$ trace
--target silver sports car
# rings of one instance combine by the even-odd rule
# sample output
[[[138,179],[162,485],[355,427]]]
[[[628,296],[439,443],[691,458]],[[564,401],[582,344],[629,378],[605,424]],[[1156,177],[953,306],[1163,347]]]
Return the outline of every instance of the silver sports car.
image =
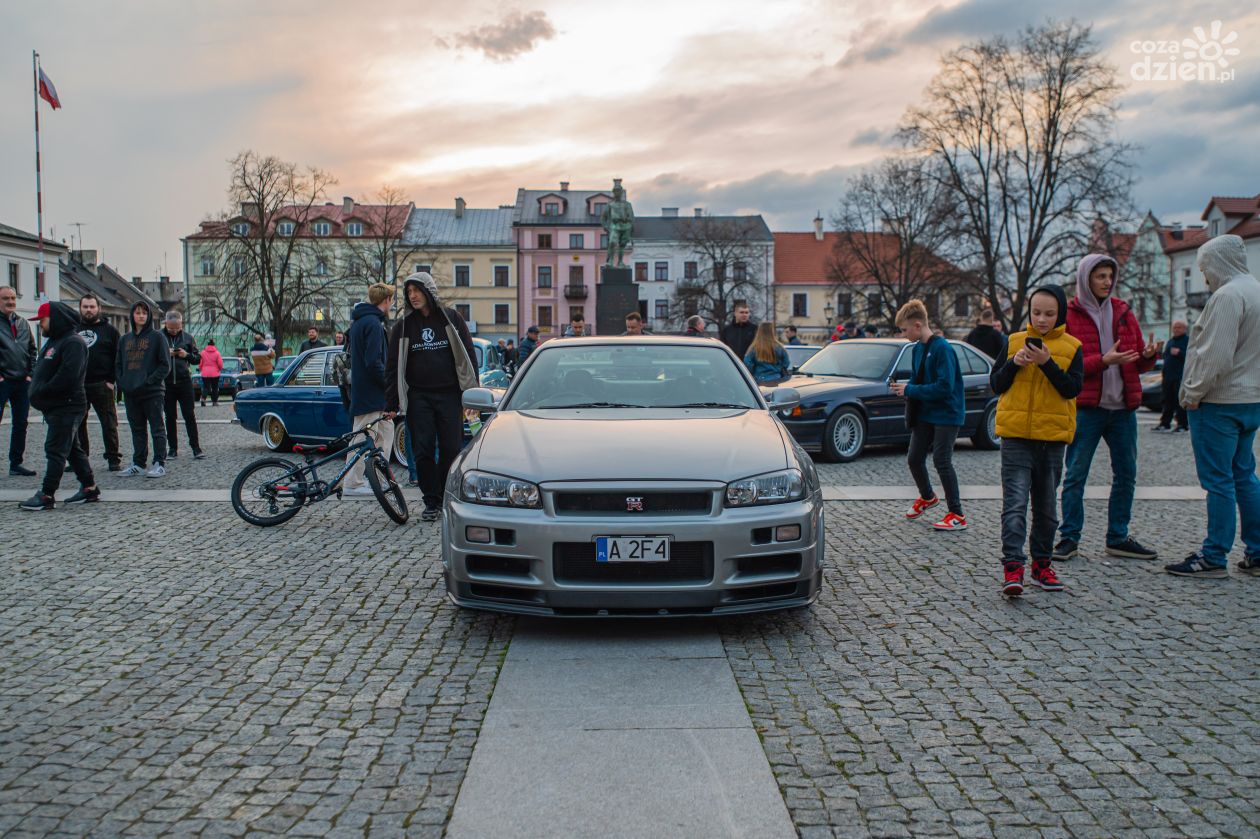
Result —
[[[514,613],[565,616],[687,615],[743,613],[809,605],[819,594],[824,543],[821,490],[814,465],[776,416],[794,407],[799,397],[786,387],[763,396],[739,359],[721,343],[707,339],[652,337],[553,339],[534,351],[498,404],[494,391],[477,389],[464,392],[464,407],[495,412],[451,468],[444,499],[443,554],[448,594],[458,605]]]

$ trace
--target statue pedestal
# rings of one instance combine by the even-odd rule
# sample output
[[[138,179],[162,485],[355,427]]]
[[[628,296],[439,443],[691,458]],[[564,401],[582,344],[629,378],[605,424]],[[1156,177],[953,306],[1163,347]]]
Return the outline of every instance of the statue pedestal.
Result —
[[[619,335],[625,331],[625,317],[630,311],[639,311],[637,286],[633,280],[632,268],[628,267],[616,267],[604,265],[600,270],[600,279],[597,291],[595,326],[597,335]]]

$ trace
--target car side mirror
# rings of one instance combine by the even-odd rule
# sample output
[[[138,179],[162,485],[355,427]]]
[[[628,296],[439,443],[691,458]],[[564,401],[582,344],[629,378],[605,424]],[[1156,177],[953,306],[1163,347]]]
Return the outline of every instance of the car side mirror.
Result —
[[[477,387],[464,391],[462,395],[462,404],[464,408],[484,412],[493,412],[497,410],[498,400],[494,392],[488,388]]]
[[[789,387],[777,387],[766,396],[769,403],[769,410],[773,411],[788,412],[800,405],[800,395],[797,389]]]

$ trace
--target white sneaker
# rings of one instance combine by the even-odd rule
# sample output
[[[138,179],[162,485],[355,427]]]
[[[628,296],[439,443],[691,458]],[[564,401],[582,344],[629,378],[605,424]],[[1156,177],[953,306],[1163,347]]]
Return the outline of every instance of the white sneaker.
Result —
[[[119,477],[133,477],[145,474],[145,469],[133,463],[119,472]]]
[[[166,471],[161,463],[153,463],[145,473],[145,477],[152,478],[162,477],[166,475]]]
[[[351,488],[343,489],[343,495],[348,496],[370,496],[374,495],[373,491],[369,485],[365,484]]]

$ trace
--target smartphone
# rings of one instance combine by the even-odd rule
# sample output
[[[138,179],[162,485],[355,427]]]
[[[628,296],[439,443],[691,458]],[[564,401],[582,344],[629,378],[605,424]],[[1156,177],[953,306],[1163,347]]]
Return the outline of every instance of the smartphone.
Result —
[[[1042,339],[1038,337],[1028,337],[1025,342],[1028,346],[1035,347],[1039,349],[1043,348],[1044,344]]]

